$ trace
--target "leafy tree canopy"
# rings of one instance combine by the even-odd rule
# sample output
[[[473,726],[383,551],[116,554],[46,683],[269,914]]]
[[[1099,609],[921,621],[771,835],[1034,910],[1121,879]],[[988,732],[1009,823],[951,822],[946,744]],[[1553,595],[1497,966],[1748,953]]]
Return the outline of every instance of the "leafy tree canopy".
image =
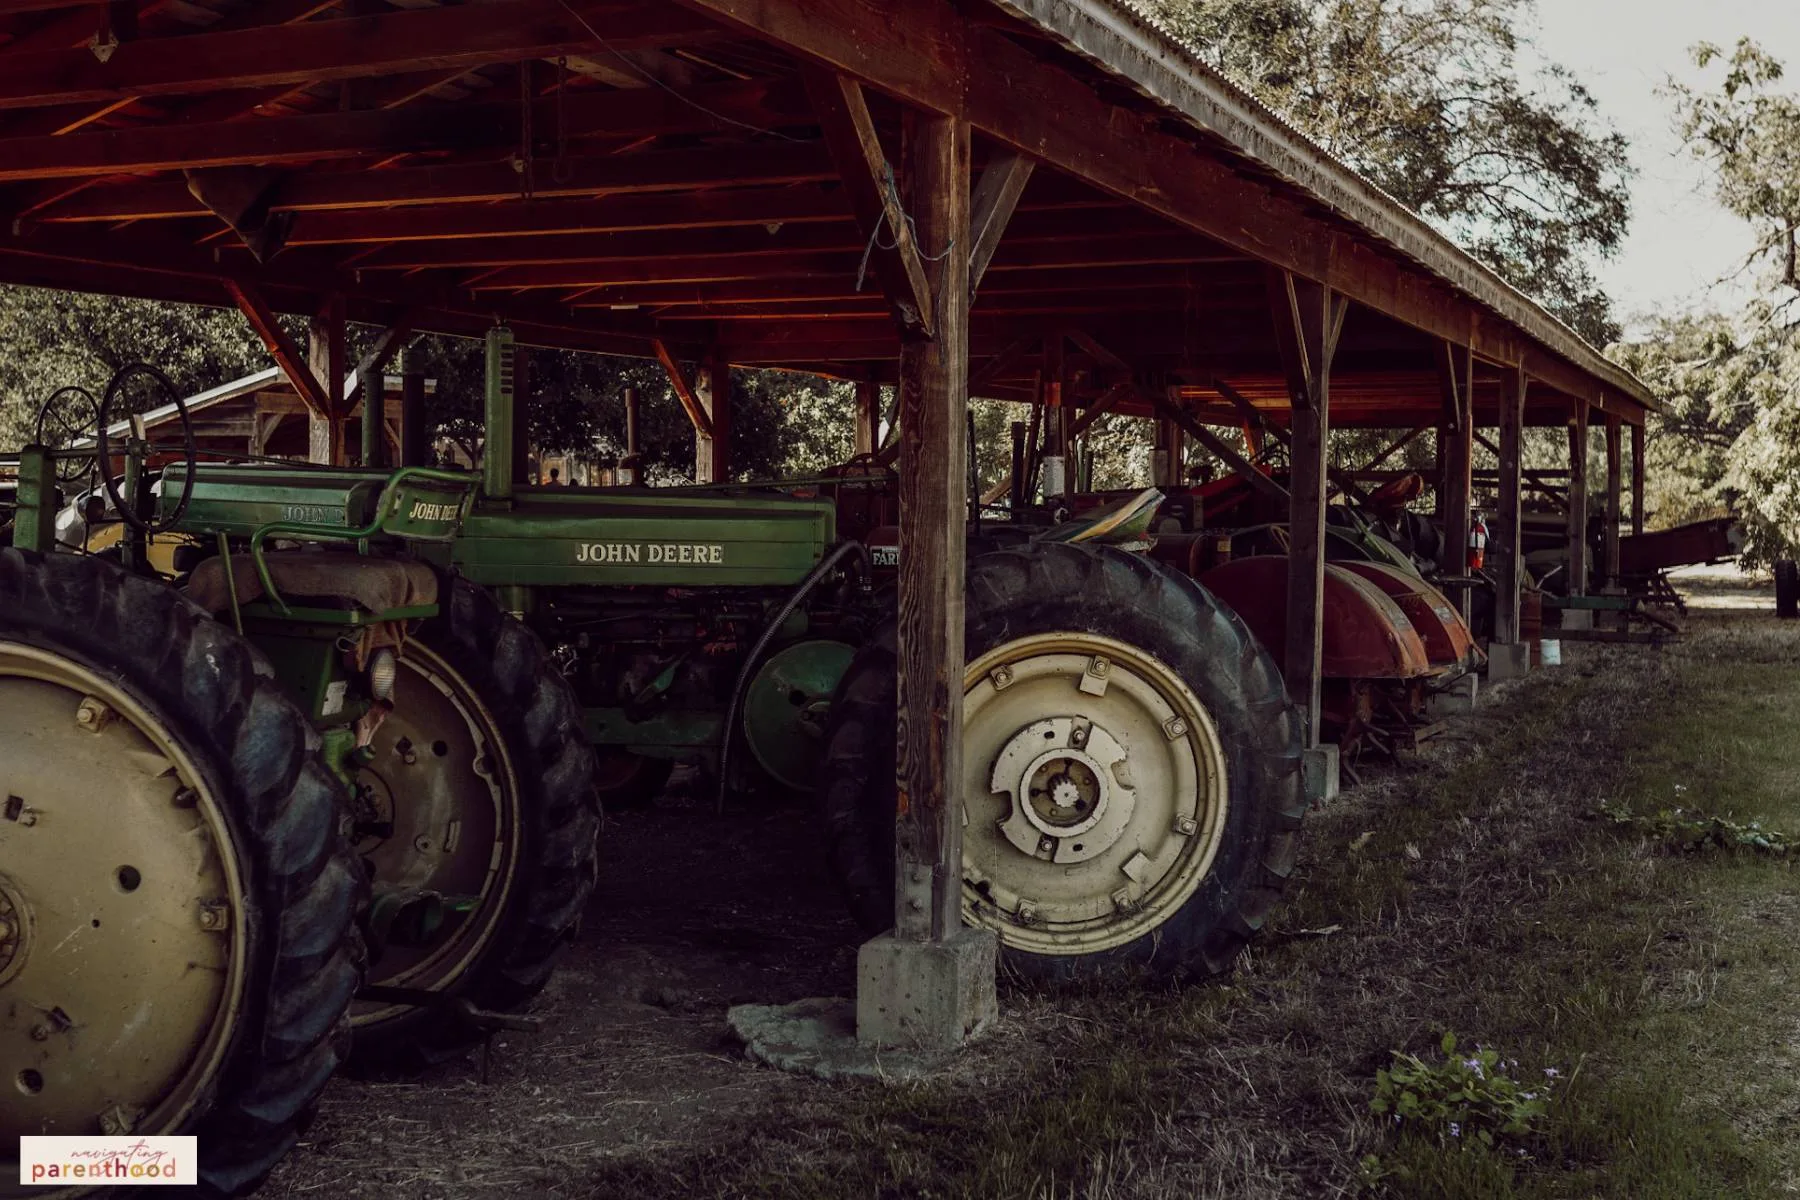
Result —
[[[1627,141],[1599,117],[1593,98],[1567,71],[1553,64],[1527,71],[1530,44],[1520,27],[1532,11],[1530,0],[1139,0],[1210,63],[1405,204],[1413,208],[1599,346],[1618,336],[1609,302],[1592,273],[1593,260],[1617,251],[1629,217]]]

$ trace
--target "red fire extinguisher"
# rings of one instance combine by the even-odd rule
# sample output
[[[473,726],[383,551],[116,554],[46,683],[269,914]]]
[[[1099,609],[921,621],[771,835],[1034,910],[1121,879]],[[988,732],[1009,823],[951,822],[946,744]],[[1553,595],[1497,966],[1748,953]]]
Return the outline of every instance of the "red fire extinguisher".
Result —
[[[1483,568],[1485,557],[1485,550],[1488,540],[1488,530],[1484,518],[1477,514],[1471,523],[1468,544],[1467,562],[1469,571],[1477,571]]]

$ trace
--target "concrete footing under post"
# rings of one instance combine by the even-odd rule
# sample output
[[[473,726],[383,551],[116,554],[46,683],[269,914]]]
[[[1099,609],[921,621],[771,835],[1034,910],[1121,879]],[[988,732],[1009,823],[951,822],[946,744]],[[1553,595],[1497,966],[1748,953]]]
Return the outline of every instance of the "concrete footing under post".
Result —
[[[1455,679],[1449,687],[1431,696],[1427,703],[1427,715],[1434,719],[1441,719],[1469,713],[1475,709],[1479,693],[1479,676],[1472,672]]]
[[[952,1048],[987,1028],[997,1018],[996,981],[998,942],[992,930],[963,928],[942,942],[921,942],[885,935],[863,944],[858,952],[856,1036],[864,1046],[933,1049]]]
[[[784,1005],[739,1005],[728,1010],[727,1022],[752,1059],[780,1069],[831,1079],[854,1078],[914,1079],[948,1068],[957,1048],[992,1025],[997,1018],[996,981],[998,943],[993,931],[964,928],[943,942],[922,942],[885,935],[862,945],[858,955],[858,999],[815,998]]]
[[[1505,643],[1493,642],[1488,647],[1488,676],[1490,683],[1522,677],[1529,673],[1531,664],[1531,648],[1529,643]]]
[[[1335,745],[1323,745],[1304,750],[1302,759],[1304,788],[1309,804],[1315,807],[1336,799],[1339,794],[1339,778],[1340,770],[1339,747]]]

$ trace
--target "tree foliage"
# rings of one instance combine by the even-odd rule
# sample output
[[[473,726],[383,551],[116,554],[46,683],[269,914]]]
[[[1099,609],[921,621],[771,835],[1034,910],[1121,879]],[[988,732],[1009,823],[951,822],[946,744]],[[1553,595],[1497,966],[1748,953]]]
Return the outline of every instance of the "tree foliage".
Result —
[[[1670,80],[1664,91],[1675,103],[1678,125],[1692,155],[1714,168],[1717,198],[1726,209],[1750,224],[1758,238],[1751,260],[1768,259],[1776,263],[1777,283],[1789,291],[1800,292],[1800,266],[1796,260],[1797,231],[1800,227],[1800,96],[1777,90],[1784,78],[1784,65],[1750,39],[1741,39],[1729,54],[1714,44],[1702,43],[1693,48],[1694,62],[1701,67],[1723,66],[1724,76],[1714,87],[1701,89]]]
[[[1553,64],[1528,72],[1530,43],[1520,30],[1531,0],[1140,0],[1207,61],[1385,190],[1422,215],[1598,345],[1616,337],[1608,299],[1592,274],[1593,261],[1618,249],[1627,228],[1629,169],[1626,140],[1600,118],[1593,98],[1566,70]]]

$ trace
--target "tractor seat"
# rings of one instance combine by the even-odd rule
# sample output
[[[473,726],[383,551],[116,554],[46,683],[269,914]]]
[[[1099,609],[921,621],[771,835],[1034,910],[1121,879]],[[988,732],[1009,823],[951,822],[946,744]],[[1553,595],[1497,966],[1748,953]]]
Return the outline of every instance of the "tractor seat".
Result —
[[[374,615],[398,609],[436,604],[439,588],[437,576],[425,562],[408,559],[364,556],[345,551],[270,551],[265,557],[272,582],[284,598],[318,607],[342,608],[350,606]],[[215,615],[229,611],[232,603],[223,559],[216,556],[201,562],[193,571],[184,590],[187,597]],[[230,559],[239,605],[261,599],[265,593],[251,557],[239,554]]]

